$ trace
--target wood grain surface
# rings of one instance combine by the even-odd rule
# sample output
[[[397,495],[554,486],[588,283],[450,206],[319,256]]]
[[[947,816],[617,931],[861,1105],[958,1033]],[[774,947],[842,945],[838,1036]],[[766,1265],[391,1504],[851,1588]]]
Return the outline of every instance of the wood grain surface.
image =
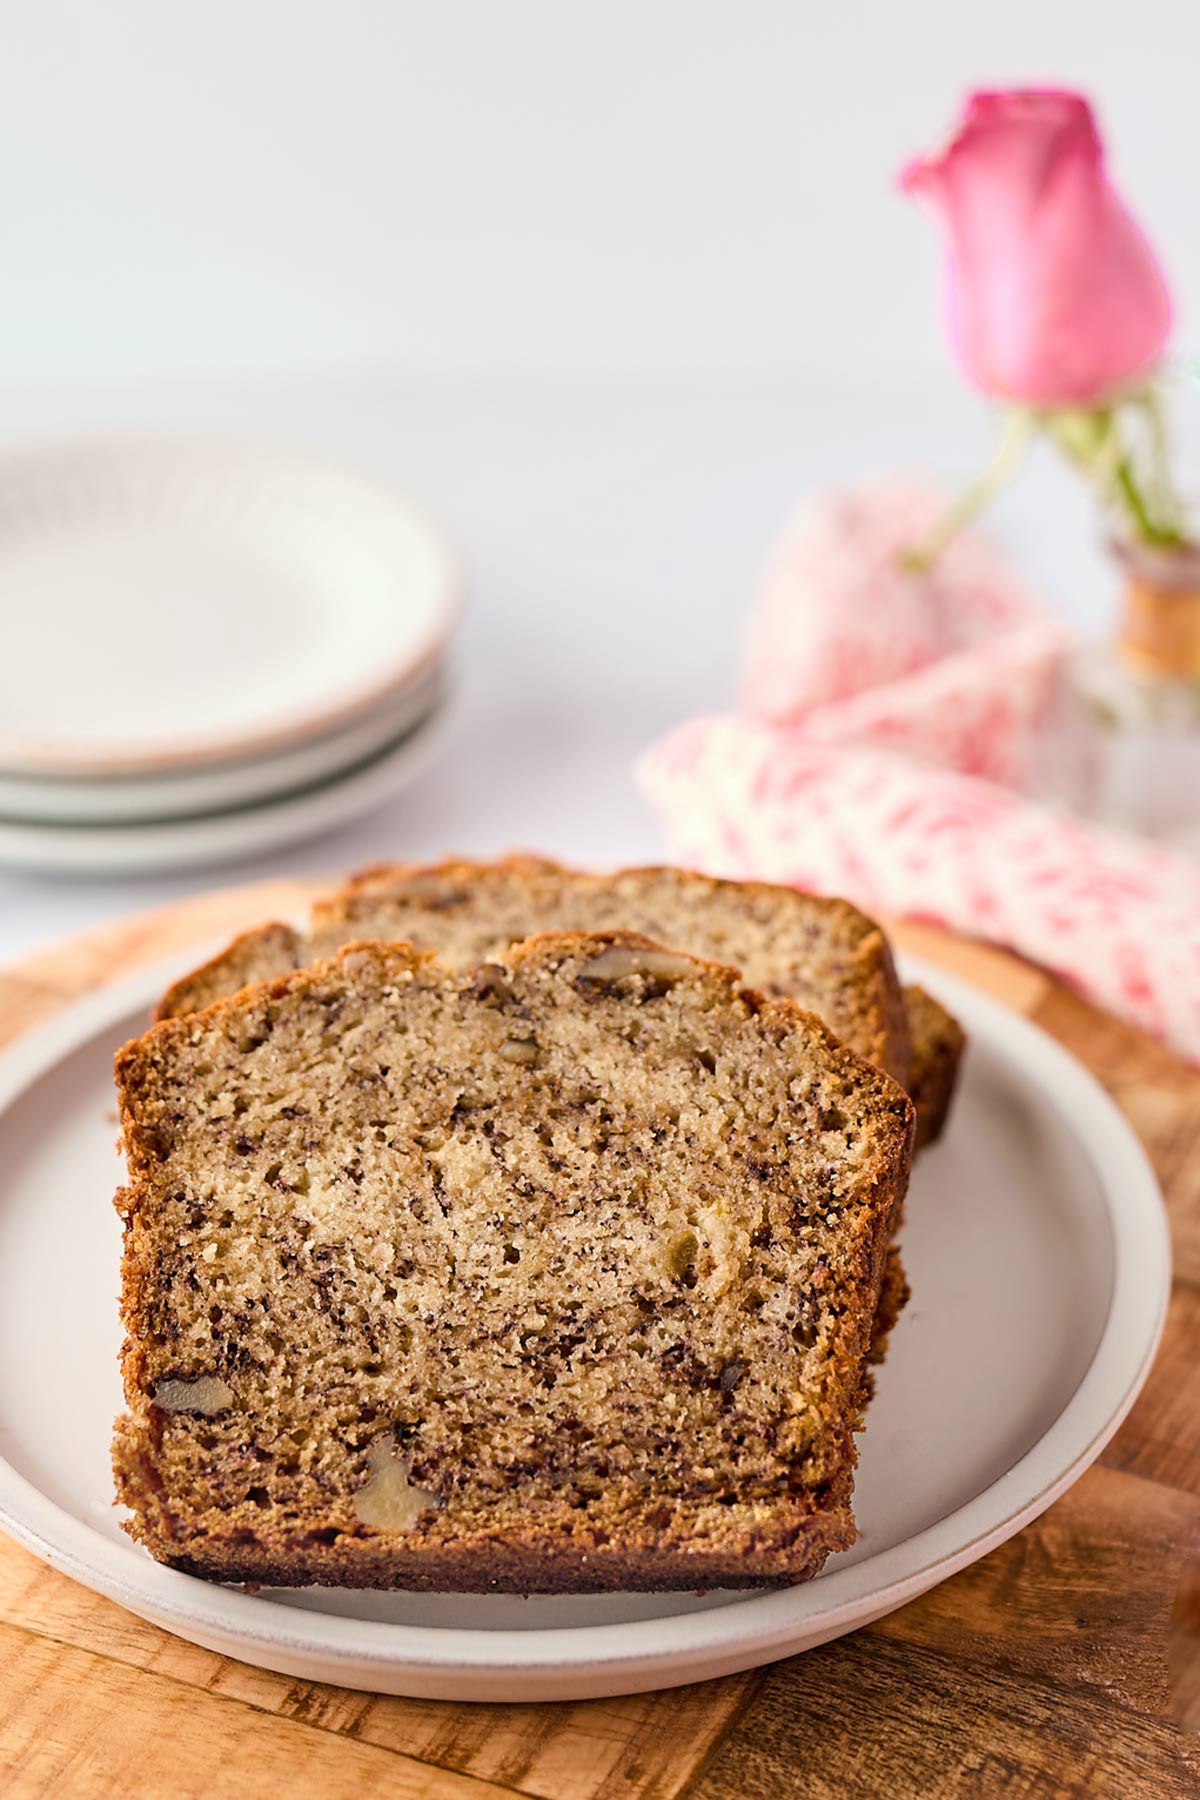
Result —
[[[858,1634],[760,1672],[654,1695],[554,1706],[474,1706],[374,1696],[281,1677],[191,1646],[78,1586],[0,1536],[0,1792],[6,1800],[65,1795],[77,1800],[226,1800],[388,1795],[400,1800],[495,1800],[514,1793],[544,1800],[705,1800],[789,1796],[815,1800],[1161,1800],[1200,1796],[1200,1074],[1014,958],[907,925],[895,938],[1035,1019],[1096,1072],[1145,1142],[1168,1196],[1177,1270],[1165,1342],[1144,1394],[1097,1466],[1040,1520],[970,1569]],[[314,885],[280,882],[215,893],[95,931],[0,972],[0,1043],[9,1041],[98,984],[281,913],[301,913]]]

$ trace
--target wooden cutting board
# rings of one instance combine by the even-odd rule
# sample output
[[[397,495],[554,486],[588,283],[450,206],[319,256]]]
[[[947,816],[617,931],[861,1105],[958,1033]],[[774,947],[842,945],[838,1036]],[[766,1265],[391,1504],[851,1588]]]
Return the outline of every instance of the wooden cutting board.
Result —
[[[973,1567],[857,1635],[762,1671],[661,1694],[556,1706],[474,1706],[379,1697],[288,1679],[209,1653],[119,1610],[0,1537],[0,1794],[94,1800],[231,1800],[245,1796],[395,1796],[399,1800],[496,1800],[513,1793],[545,1800],[725,1800],[725,1796],[967,1800],[1135,1800],[1200,1795],[1200,1557],[1200,1074],[1015,959],[920,928],[898,927],[896,939],[1035,1019],[1097,1073],[1146,1144],[1167,1193],[1177,1272],[1164,1346],[1144,1394],[1098,1464],[1042,1519]],[[215,893],[89,933],[0,973],[0,1042],[6,1042],[104,981],[303,904],[314,889],[291,881]]]

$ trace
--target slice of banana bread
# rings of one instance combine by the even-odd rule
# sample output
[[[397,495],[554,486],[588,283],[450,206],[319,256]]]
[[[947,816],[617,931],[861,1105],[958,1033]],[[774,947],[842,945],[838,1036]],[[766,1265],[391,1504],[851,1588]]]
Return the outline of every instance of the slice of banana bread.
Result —
[[[277,924],[244,935],[221,955],[175,984],[163,999],[157,1016],[172,1017],[197,1009],[253,980],[269,978],[355,938],[410,941],[461,967],[470,966],[536,931],[628,929],[740,968],[747,981],[764,993],[785,995],[819,1014],[844,1041],[921,1096],[929,1109],[918,1127],[923,1142],[940,1132],[952,1094],[958,1059],[951,1047],[957,1027],[931,997],[916,989],[901,994],[885,935],[874,922],[847,903],[775,885],[722,881],[674,868],[633,869],[610,875],[583,874],[534,857],[511,857],[492,864],[454,860],[431,866],[383,865],[366,871],[316,908],[308,935]]]
[[[122,1192],[125,1415],[117,1423],[113,1463],[133,1534],[163,1562],[217,1580],[524,1591],[662,1588],[803,1581],[854,1537],[850,1499],[868,1356],[892,1227],[907,1181],[914,1112],[902,1090],[787,999],[764,1000],[729,969],[683,956],[629,933],[541,935],[467,972],[401,945],[367,944],[152,1029],[118,1054],[117,1073],[130,1184]]]

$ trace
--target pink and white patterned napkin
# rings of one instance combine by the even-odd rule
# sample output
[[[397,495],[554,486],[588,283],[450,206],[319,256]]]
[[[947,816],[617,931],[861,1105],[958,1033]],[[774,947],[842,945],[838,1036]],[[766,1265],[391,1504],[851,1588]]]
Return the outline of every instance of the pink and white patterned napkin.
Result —
[[[698,719],[679,727],[644,756],[638,770],[641,787],[664,822],[673,855],[708,872],[779,881],[849,897],[869,910],[920,918],[1009,946],[1053,970],[1091,998],[1200,1062],[1200,862],[1181,852],[1092,828],[1038,803],[1022,790],[1035,762],[1067,637],[1011,584],[976,542],[954,547],[941,566],[936,593],[914,593],[920,577],[895,574],[895,560],[880,553],[908,516],[890,487],[874,516],[867,493],[810,514],[782,552],[753,628],[740,713]],[[857,587],[850,538],[857,529],[866,537]],[[964,617],[952,619],[956,572],[964,579]],[[829,587],[822,585],[820,544],[833,551]],[[789,608],[784,570],[794,579]]]
[[[774,557],[748,635],[740,697],[745,712],[775,725],[796,727],[825,742],[872,743],[907,756],[1013,785],[1026,784],[1071,635],[1032,597],[981,533],[965,531],[952,541],[926,574],[904,568],[904,552],[920,542],[948,503],[936,489],[906,481],[894,481],[827,496],[804,507]]]

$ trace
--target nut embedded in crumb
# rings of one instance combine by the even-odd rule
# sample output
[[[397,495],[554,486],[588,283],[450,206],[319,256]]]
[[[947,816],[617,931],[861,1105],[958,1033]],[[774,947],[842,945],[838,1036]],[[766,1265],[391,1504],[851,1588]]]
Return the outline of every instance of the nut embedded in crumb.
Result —
[[[604,951],[587,963],[579,973],[578,980],[585,982],[613,981],[636,975],[642,975],[673,980],[680,979],[692,972],[695,963],[690,958],[647,946],[636,948],[618,944]]]
[[[155,1405],[166,1412],[199,1414],[206,1417],[214,1417],[232,1405],[234,1398],[233,1391],[225,1381],[217,1376],[205,1375],[194,1379],[170,1378],[157,1382],[152,1397]]]
[[[505,970],[500,965],[485,961],[475,969],[467,989],[471,997],[483,1001],[495,1000],[502,1003],[510,1001],[512,997]]]
[[[424,1511],[441,1506],[439,1495],[409,1483],[407,1466],[391,1434],[387,1434],[372,1445],[367,1459],[371,1473],[367,1484],[354,1496],[354,1510],[360,1522],[375,1530],[398,1532],[409,1530]]]
[[[668,1247],[668,1264],[672,1275],[677,1279],[685,1279],[689,1271],[693,1271],[694,1265],[699,1249],[699,1241],[695,1230],[687,1229],[677,1234],[671,1241]]]

